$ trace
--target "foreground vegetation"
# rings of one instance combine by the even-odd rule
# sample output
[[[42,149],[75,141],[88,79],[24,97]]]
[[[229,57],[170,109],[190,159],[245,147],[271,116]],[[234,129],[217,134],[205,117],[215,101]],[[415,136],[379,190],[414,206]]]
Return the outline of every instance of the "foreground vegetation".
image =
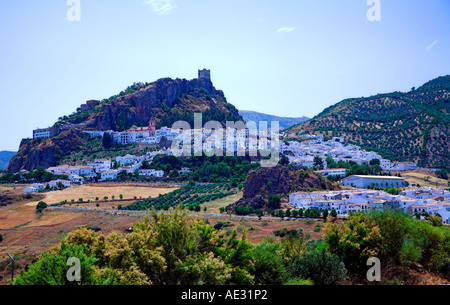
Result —
[[[450,228],[443,225],[437,216],[431,217],[426,221],[421,221],[400,212],[389,211],[391,212],[372,212],[367,214],[359,213],[350,217],[348,221],[341,223],[329,222],[325,227],[325,240],[329,251],[337,256],[342,260],[352,276],[358,281],[365,277],[367,270],[367,261],[369,257],[377,257],[383,264],[385,274],[389,272],[394,273],[397,283],[413,281],[408,271],[412,269],[421,269],[444,277],[448,277],[450,260]]]
[[[55,254],[43,253],[38,261],[22,271],[14,281],[14,285],[71,285],[75,284],[94,285],[263,285],[331,285],[351,282],[368,283],[365,278],[367,258],[374,256],[381,259],[384,284],[395,282],[402,283],[410,277],[409,270],[419,264],[425,269],[440,274],[447,273],[450,250],[450,228],[441,226],[434,226],[427,222],[422,222],[406,215],[389,212],[352,215],[346,223],[329,216],[326,224],[324,241],[320,240],[316,243],[307,243],[302,230],[289,230],[278,238],[271,235],[255,246],[248,241],[246,231],[239,235],[237,228],[230,232],[210,225],[199,219],[188,217],[187,211],[178,208],[168,213],[153,213],[151,218],[135,224],[130,234],[113,233],[105,235],[83,227],[69,234],[55,250]],[[66,277],[67,260],[72,257],[79,258],[81,263],[81,282],[69,282]],[[385,271],[394,269],[401,271],[391,279]]]
[[[69,285],[73,284],[96,285],[145,285],[149,284],[162,285],[212,285],[235,284],[239,285],[299,283],[306,284],[338,284],[344,280],[346,274],[345,267],[336,256],[330,254],[324,250],[307,252],[302,231],[292,229],[280,242],[271,237],[256,245],[250,244],[245,231],[239,236],[236,228],[227,236],[225,231],[217,230],[203,221],[187,216],[187,210],[176,209],[170,213],[153,213],[152,218],[135,224],[130,234],[112,233],[106,236],[83,227],[69,234],[55,250],[56,257],[53,253],[43,253],[37,262],[28,266],[27,271],[22,271],[14,281],[14,285]],[[72,257],[79,258],[81,263],[81,282],[69,282],[66,277],[67,269],[66,261]],[[331,266],[335,276],[329,277],[330,271],[324,266]]]

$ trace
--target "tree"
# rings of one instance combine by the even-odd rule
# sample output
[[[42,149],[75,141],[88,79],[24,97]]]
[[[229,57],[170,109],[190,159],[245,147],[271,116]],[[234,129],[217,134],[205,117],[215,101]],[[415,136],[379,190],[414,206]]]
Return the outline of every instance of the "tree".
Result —
[[[112,147],[113,143],[113,139],[111,135],[109,133],[105,132],[103,136],[102,143],[103,147],[106,149],[108,149]]]
[[[279,164],[285,166],[290,164],[290,162],[287,156],[283,154],[282,154],[280,158]]]
[[[54,254],[45,252],[41,254],[39,261],[29,266],[28,270],[26,273],[23,268],[20,273],[14,280],[13,285],[95,285],[100,284],[100,281],[96,280],[94,274],[95,274],[94,265],[98,260],[92,255],[87,255],[87,246],[73,245],[64,241],[57,250],[56,257]],[[81,272],[80,277],[81,282],[73,281],[69,281],[67,274],[69,268],[67,265],[68,258],[77,257],[80,261]]]
[[[446,180],[450,179],[449,178],[448,173],[447,171],[443,169],[444,170],[440,170],[435,173],[437,174],[438,178]]]
[[[49,206],[44,202],[42,201],[38,203],[36,207],[36,211],[39,213],[41,213]]]
[[[314,163],[314,167],[316,167],[320,169],[323,169],[323,161],[320,157],[316,156],[315,156],[313,161]]]
[[[381,161],[378,159],[373,159],[370,161],[370,165],[372,166],[376,165],[380,166],[381,165]]]
[[[287,209],[286,214],[285,212],[286,217],[290,218],[292,214],[291,213],[291,209]]]
[[[277,195],[272,195],[272,194],[268,196],[268,202],[270,207],[275,209],[279,207],[280,207],[281,200],[281,196]]]
[[[287,272],[283,258],[282,252],[282,248],[280,243],[272,243],[264,241],[260,244],[256,246],[252,252],[252,255],[254,263],[254,268],[255,284],[260,285],[281,285],[286,281],[287,277]]]
[[[337,211],[334,209],[333,208],[330,214],[331,217],[336,218],[337,216]]]
[[[323,217],[325,221],[326,221],[329,214],[328,210],[326,208],[323,212]]]
[[[359,213],[349,217],[347,222],[340,224],[331,222],[327,222],[324,228],[325,238],[328,248],[331,253],[336,255],[342,260],[349,271],[356,273],[366,271],[366,262],[369,257],[375,257],[379,254],[382,241],[382,237],[380,230],[375,221],[371,219],[369,215]]]

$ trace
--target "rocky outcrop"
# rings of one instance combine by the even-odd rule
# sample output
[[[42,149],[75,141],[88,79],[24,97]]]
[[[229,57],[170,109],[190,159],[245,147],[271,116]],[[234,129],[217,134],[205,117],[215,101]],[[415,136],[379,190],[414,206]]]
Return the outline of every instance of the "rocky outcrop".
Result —
[[[96,111],[87,119],[75,124],[74,128],[84,129],[109,130],[117,130],[126,129],[134,125],[146,126],[153,115],[157,122],[170,111],[173,109],[182,111],[186,109],[177,109],[178,105],[185,95],[191,94],[195,98],[201,98],[199,95],[208,96],[213,96],[223,105],[227,104],[225,97],[222,91],[216,90],[211,81],[204,79],[192,79],[194,80],[164,78],[152,83],[136,92],[126,95],[120,96],[95,107],[101,111]],[[195,91],[192,89],[201,89],[203,92]],[[217,106],[209,103],[208,107],[213,107]],[[224,106],[223,110],[228,111]],[[236,116],[239,112],[236,110]]]
[[[39,166],[48,167],[56,166],[60,156],[63,156],[73,150],[79,149],[84,145],[84,141],[81,139],[80,134],[72,130],[70,130],[60,134],[59,136],[44,141],[42,140],[23,140],[19,151],[10,162],[6,170],[7,172],[16,173],[23,169],[30,171],[35,169]]]
[[[304,170],[293,166],[283,166],[279,165],[272,168],[262,168],[249,174],[244,186],[243,198],[234,205],[251,206],[256,209],[266,210],[270,208],[275,209],[280,207],[270,206],[268,200],[269,195],[278,195],[283,198],[288,196],[290,193],[298,191],[308,191],[332,189],[339,189],[339,186],[333,183],[326,178],[320,177],[313,172]]]

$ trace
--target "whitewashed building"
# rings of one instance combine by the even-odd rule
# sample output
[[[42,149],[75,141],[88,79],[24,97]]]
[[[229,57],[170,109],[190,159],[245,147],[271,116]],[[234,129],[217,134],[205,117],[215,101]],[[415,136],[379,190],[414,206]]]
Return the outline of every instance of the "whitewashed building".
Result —
[[[367,188],[373,185],[376,187],[400,187],[404,186],[405,179],[400,177],[384,176],[369,176],[357,175],[353,175],[342,180],[343,186],[349,186],[357,188]]]

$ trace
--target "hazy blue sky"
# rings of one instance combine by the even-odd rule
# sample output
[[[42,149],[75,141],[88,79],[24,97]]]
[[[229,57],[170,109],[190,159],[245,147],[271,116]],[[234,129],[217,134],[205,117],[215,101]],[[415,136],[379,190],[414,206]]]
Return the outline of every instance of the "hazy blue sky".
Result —
[[[70,8],[65,0],[26,1],[22,0],[0,0],[0,115],[0,150],[17,150],[21,139],[32,136],[32,129],[51,126],[60,116],[72,113],[81,104],[90,99],[103,99],[118,93],[134,82],[151,82],[163,77],[191,79],[197,77],[197,69],[211,68],[214,85],[225,92],[227,99],[239,109],[258,111],[283,116],[315,116],[325,108],[345,98],[367,96],[374,94],[395,91],[406,91],[436,77],[450,74],[450,0],[381,0],[381,22],[369,22],[366,16],[368,9],[367,0],[117,0],[81,0],[81,21],[69,22],[66,15]]]

